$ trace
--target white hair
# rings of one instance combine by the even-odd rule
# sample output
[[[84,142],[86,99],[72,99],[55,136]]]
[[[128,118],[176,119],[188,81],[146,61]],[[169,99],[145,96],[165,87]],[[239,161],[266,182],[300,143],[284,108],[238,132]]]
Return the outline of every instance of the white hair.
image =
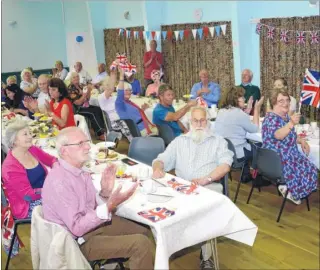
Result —
[[[56,148],[59,155],[61,158],[61,147],[69,143],[69,135],[77,131],[83,131],[78,127],[68,127],[63,129],[62,129],[59,133],[56,139]]]
[[[207,121],[208,120],[210,119],[210,116],[207,108],[199,106],[194,106],[196,107],[192,107],[190,111],[189,121],[191,121],[193,112],[197,110],[199,110],[205,113]]]
[[[251,78],[252,80],[253,76],[253,72],[249,69],[245,69],[242,71],[242,75],[245,71],[248,71]]]
[[[21,79],[24,80],[24,77],[25,73],[30,73],[31,76],[32,74],[32,72],[27,68],[25,69],[23,69],[21,73]]]
[[[5,135],[4,141],[8,148],[11,149],[13,148],[15,140],[16,140],[17,133],[21,130],[22,130],[29,127],[26,121],[20,120],[16,120],[8,126],[6,130]]]
[[[132,87],[130,83],[126,82],[124,82],[124,89],[122,90],[128,90],[126,89],[132,90]],[[118,92],[119,88],[121,90],[119,87],[119,83],[116,89]]]

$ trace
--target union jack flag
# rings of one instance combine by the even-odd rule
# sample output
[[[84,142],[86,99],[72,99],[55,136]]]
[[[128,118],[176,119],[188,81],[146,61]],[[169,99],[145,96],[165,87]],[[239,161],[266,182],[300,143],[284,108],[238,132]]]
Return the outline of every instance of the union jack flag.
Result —
[[[138,215],[140,215],[145,218],[155,223],[156,222],[166,219],[168,217],[175,215],[175,211],[169,210],[167,208],[163,207],[159,207],[149,210],[138,212]]]
[[[199,106],[203,107],[207,107],[207,103],[206,102],[202,97],[199,97],[196,99]]]
[[[273,39],[274,37],[274,33],[275,27],[269,26],[268,25],[268,29],[267,38],[269,39]]]
[[[303,86],[301,93],[301,98],[300,103],[305,104],[315,107],[320,108],[320,90],[319,86],[320,76],[320,72],[312,70],[306,69],[306,72],[304,77]]]
[[[312,31],[311,34],[311,44],[318,44],[319,42],[319,40],[318,31]]]
[[[303,31],[297,31],[296,36],[296,40],[297,44],[305,44],[306,39],[305,34],[305,32]]]
[[[256,26],[256,33],[260,35],[262,27],[262,24],[258,23]]]
[[[127,58],[125,53],[119,54],[121,53],[117,53],[116,55],[116,59],[119,60],[120,63],[126,63],[127,62]]]
[[[179,182],[175,179],[174,178],[167,182],[170,187],[177,191],[181,193],[186,194],[188,195],[193,194],[197,195],[198,193],[194,191],[197,189],[197,185],[193,183],[190,184],[192,185],[187,185]]]
[[[279,39],[285,43],[289,42],[288,41],[288,30],[282,29],[281,30],[280,37],[281,38]]]

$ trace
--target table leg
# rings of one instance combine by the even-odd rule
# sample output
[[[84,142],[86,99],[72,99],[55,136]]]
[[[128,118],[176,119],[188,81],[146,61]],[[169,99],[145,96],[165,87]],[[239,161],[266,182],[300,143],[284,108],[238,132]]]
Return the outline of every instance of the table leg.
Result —
[[[212,252],[213,262],[214,260],[214,266],[216,270],[219,270],[218,252],[217,249],[217,242],[216,238],[210,240]]]

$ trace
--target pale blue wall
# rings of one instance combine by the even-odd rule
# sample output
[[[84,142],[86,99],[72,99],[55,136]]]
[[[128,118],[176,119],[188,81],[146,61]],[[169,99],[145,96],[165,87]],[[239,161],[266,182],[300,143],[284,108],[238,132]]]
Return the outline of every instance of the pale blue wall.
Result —
[[[260,63],[259,40],[259,35],[255,34],[255,30],[256,24],[251,24],[249,19],[264,18],[286,17],[303,16],[312,16],[319,15],[319,10],[315,8],[311,8],[308,1],[238,1],[238,14],[239,18],[238,23],[239,30],[240,56],[240,63],[241,69],[248,68],[252,69],[254,74],[253,83],[259,85],[260,85]],[[240,79],[236,83],[240,83]]]
[[[26,67],[31,66],[35,69],[41,69],[53,67],[56,60],[60,60],[66,64],[66,51],[65,32],[62,17],[61,5],[59,1],[53,2],[49,1],[45,2],[7,1],[2,1],[2,72],[20,71]],[[9,21],[17,21],[17,24],[13,27],[8,24]]]

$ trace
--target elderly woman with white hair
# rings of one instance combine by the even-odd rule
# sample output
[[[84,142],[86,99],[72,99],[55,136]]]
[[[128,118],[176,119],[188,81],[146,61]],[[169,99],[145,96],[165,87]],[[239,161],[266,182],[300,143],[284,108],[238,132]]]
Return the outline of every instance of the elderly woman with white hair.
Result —
[[[37,79],[32,77],[32,72],[28,69],[24,69],[21,73],[21,79],[20,88],[26,93],[31,95],[32,97],[37,98],[39,95],[41,91],[40,90],[38,87]]]
[[[146,90],[146,96],[158,96],[158,90],[160,86],[160,85],[164,84],[160,81],[161,73],[160,75],[160,70],[153,70],[151,73],[151,78],[153,81],[153,83],[148,85],[147,89]]]
[[[120,78],[119,83],[117,87],[117,96],[115,104],[116,110],[121,119],[130,119],[134,121],[138,127],[140,131],[142,136],[145,136],[154,134],[158,134],[157,128],[149,121],[144,111],[150,107],[146,104],[142,104],[141,108],[136,104],[130,100],[132,92],[132,88],[130,84],[124,81],[124,71],[121,69],[119,69],[120,74]]]
[[[68,72],[63,66],[63,65],[62,61],[59,61],[59,60],[55,62],[55,68],[53,70],[53,76],[54,78],[58,78],[62,80],[65,80],[66,76],[67,78]]]
[[[115,71],[111,72],[111,76],[106,78],[102,83],[102,84],[100,88],[103,92],[98,96],[98,100],[100,108],[107,114],[109,118],[111,123],[112,129],[116,131],[120,131],[128,140],[130,143],[133,137],[125,121],[121,120],[116,110],[115,104],[116,100],[116,97],[112,95],[116,81],[116,77],[117,75]]]
[[[23,121],[16,121],[7,127],[5,135],[5,143],[10,149],[2,166],[2,172],[3,184],[6,191],[7,198],[11,206],[11,209],[14,217],[19,219],[31,217],[33,208],[41,203],[41,191],[48,171],[46,167],[47,166],[52,168],[57,159],[32,144],[32,138],[27,123]]]

